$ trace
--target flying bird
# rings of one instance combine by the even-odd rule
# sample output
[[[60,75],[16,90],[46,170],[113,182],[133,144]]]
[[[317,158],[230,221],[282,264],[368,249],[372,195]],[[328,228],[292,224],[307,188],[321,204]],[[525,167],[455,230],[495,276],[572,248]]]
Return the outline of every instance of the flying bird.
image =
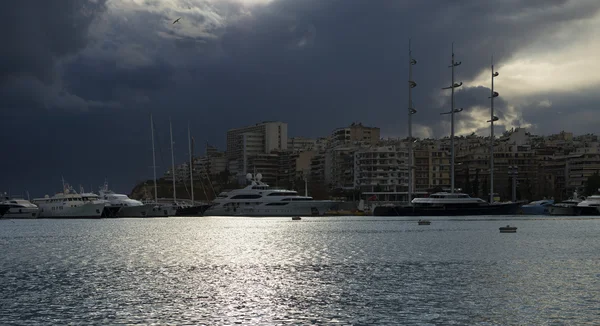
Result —
[[[174,24],[178,22],[179,22],[179,20],[183,17],[181,17],[177,18],[175,21],[174,20],[172,24]]]

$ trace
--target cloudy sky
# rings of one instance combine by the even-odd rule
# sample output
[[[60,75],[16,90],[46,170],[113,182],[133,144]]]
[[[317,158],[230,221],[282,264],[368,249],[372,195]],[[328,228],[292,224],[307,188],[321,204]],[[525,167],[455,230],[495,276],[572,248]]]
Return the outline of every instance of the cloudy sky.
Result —
[[[456,80],[465,84],[456,95],[456,105],[465,109],[457,118],[458,132],[488,134],[490,66],[492,54],[500,76],[495,79],[500,98],[496,102],[500,130],[523,125],[543,135],[569,129],[576,133],[597,132],[600,77],[594,70],[600,48],[600,3],[596,0],[463,0],[459,1],[343,0],[22,0],[0,2],[0,29],[5,45],[0,53],[0,138],[3,144],[0,159],[0,190],[20,194],[27,190],[35,197],[60,190],[61,175],[71,184],[98,187],[106,178],[116,191],[128,192],[137,181],[152,177],[149,112],[155,116],[159,176],[169,167],[168,122],[172,117],[177,161],[185,161],[187,149],[186,132],[189,121],[200,151],[205,140],[224,149],[226,129],[266,120],[288,121],[290,136],[318,137],[354,121],[380,127],[385,137],[406,136],[408,38],[412,38],[413,54],[418,61],[413,73],[418,86],[414,93],[416,135],[440,137],[449,134],[448,116],[438,114],[449,110],[449,92],[439,89],[449,85],[451,44],[454,40],[456,59],[463,63],[456,71]]]

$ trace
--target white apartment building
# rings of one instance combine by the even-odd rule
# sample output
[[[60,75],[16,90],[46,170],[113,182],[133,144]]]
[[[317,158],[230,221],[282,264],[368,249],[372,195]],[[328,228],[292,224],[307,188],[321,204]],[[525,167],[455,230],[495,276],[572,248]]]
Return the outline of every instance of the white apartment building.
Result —
[[[407,164],[408,158],[408,150],[404,147],[393,145],[364,148],[357,150],[354,154],[354,187],[366,193],[381,193],[389,195],[406,195],[408,187],[408,168]]]
[[[273,151],[282,151],[287,149],[288,142],[287,131],[287,123],[274,121],[266,121],[250,126],[227,130],[227,146],[226,155],[229,162],[229,168],[231,173],[243,176],[248,172],[248,161],[249,157],[263,154],[269,154]]]

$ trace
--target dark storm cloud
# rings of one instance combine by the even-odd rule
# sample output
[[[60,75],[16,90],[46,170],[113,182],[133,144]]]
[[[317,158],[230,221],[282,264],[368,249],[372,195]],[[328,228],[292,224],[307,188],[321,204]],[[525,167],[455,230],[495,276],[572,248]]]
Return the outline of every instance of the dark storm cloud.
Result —
[[[185,139],[185,127],[189,121],[197,143],[207,140],[223,147],[225,130],[263,120],[282,120],[288,122],[291,135],[324,136],[334,128],[356,121],[381,127],[384,135],[405,136],[406,124],[408,38],[413,37],[413,52],[419,62],[413,73],[418,85],[414,93],[414,101],[419,111],[415,123],[432,127],[438,137],[448,134],[446,120],[438,114],[449,110],[449,92],[439,89],[450,84],[450,45],[454,40],[456,59],[463,62],[456,72],[456,81],[468,81],[488,67],[492,53],[499,68],[531,41],[547,38],[566,24],[589,18],[596,14],[600,5],[594,1],[492,1],[469,0],[453,2],[438,0],[416,2],[396,1],[357,1],[277,0],[267,4],[244,7],[233,1],[192,1],[177,8],[164,9],[161,1],[146,2],[147,7],[130,11],[105,10],[105,1],[19,1],[0,5],[0,27],[16,47],[0,54],[1,83],[0,111],[14,123],[0,131],[3,140],[25,125],[25,113],[13,114],[14,110],[34,107],[57,108],[61,106],[97,109],[88,114],[58,115],[52,119],[36,117],[31,123],[40,124],[47,137],[33,142],[43,144],[43,154],[58,157],[72,169],[78,169],[75,158],[80,156],[76,147],[52,147],[52,143],[69,135],[69,125],[81,125],[98,152],[127,160],[125,172],[120,170],[121,163],[102,160],[101,172],[87,172],[104,176],[131,181],[150,174],[148,111],[154,113],[156,122],[163,132],[168,117],[173,116],[176,139]],[[464,86],[464,90],[457,92],[457,106],[466,110],[458,118],[460,126],[477,127],[479,122],[468,110],[484,111],[488,104],[489,89]],[[498,114],[503,120],[516,119],[509,109],[512,96],[499,89]],[[45,174],[54,176],[61,168],[58,160],[45,164],[32,164],[31,168],[45,169]],[[525,121],[545,123],[545,116],[533,114],[538,108],[522,107]],[[39,156],[20,151],[21,159],[31,161]],[[184,145],[178,144],[177,160],[184,160]],[[17,162],[1,170],[19,170]],[[552,107],[570,104],[555,100]],[[172,25],[172,19],[183,16],[180,23]],[[24,142],[32,137],[20,132]],[[86,166],[95,166],[91,159]],[[167,168],[162,164],[159,174]]]
[[[105,0],[80,0],[46,1],[26,0],[22,1],[5,1],[0,4],[0,32],[5,45],[0,55],[0,110],[24,109],[33,107],[54,108],[85,108],[96,106],[99,103],[89,103],[76,95],[71,94],[61,87],[60,75],[56,68],[57,61],[67,56],[75,54],[87,45],[88,38],[87,31],[93,20],[105,11]]]

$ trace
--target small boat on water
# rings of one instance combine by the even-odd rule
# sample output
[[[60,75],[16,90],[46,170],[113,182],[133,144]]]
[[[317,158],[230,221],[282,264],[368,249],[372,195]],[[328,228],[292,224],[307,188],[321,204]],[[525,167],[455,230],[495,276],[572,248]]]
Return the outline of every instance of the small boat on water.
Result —
[[[418,223],[418,225],[430,225],[431,223],[431,221],[427,220],[419,220]]]
[[[512,226],[508,225],[505,227],[499,227],[500,233],[516,233],[517,229],[517,227]]]
[[[301,217],[299,216],[296,216],[292,217],[292,220],[301,220]]]
[[[547,215],[549,212],[549,207],[554,204],[554,200],[550,200],[544,199],[543,200],[533,201],[528,204],[522,206],[521,205],[520,214],[525,215]]]

